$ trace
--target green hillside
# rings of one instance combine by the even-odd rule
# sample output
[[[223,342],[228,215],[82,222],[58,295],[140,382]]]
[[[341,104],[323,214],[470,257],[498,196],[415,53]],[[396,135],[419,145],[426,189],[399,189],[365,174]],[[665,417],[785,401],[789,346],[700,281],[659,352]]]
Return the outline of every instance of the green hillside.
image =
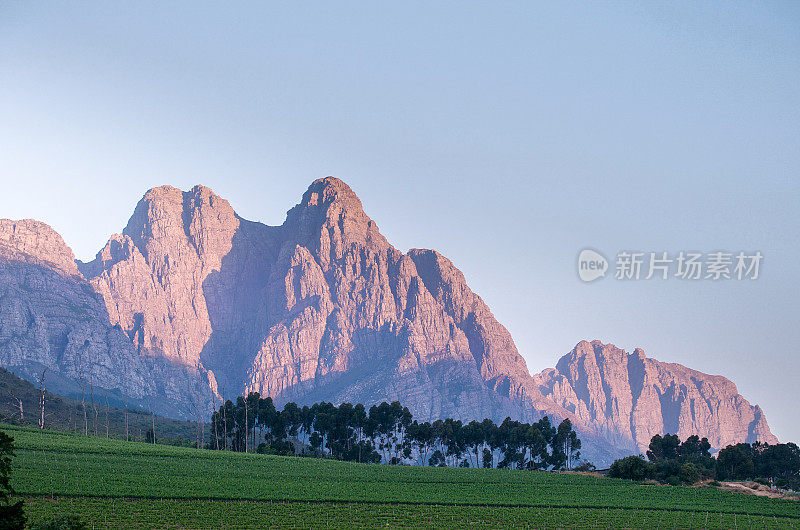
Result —
[[[309,458],[284,457],[200,450],[94,438],[4,425],[3,429],[17,440],[12,485],[27,502],[26,510],[33,523],[58,514],[79,514],[96,527],[192,527],[215,528],[391,526],[527,527],[580,526],[654,528],[800,528],[800,503],[731,493],[711,487],[697,488],[648,485],[594,476],[526,471],[368,465]]]
[[[147,430],[155,423],[156,439],[163,442],[191,444],[197,439],[197,423],[157,416],[153,417],[149,412],[140,409],[114,407],[115,401],[105,401],[105,394],[89,395],[88,391],[83,401],[45,392],[45,428],[78,433],[84,432],[103,437],[144,441]],[[29,382],[18,377],[4,368],[0,368],[0,417],[3,422],[26,426],[38,427],[41,415],[40,403],[41,391]],[[205,440],[209,438],[208,426],[205,426]],[[22,401],[22,414],[18,407]],[[86,415],[84,419],[84,407]]]

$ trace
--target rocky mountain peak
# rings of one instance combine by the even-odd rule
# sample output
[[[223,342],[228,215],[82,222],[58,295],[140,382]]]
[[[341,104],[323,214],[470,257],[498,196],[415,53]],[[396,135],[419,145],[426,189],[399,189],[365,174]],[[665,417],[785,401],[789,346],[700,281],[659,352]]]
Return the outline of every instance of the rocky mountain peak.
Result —
[[[318,179],[313,182],[304,194],[300,204],[307,207],[311,207],[315,206],[326,207],[334,203],[338,203],[347,209],[362,209],[362,205],[360,200],[352,190],[349,185],[335,177],[330,176]]]
[[[205,300],[212,288],[206,281],[213,274],[218,281],[223,259],[231,254],[241,222],[227,201],[214,194],[211,189],[198,185],[185,192],[171,186],[162,186],[149,190],[138,203],[122,235],[114,235],[91,263],[81,265],[81,270],[104,299],[111,323],[120,325],[134,340],[139,351],[165,357],[193,367],[199,365],[201,352],[213,331]],[[225,291],[229,286],[218,286],[214,282],[214,295]]]
[[[375,252],[384,253],[393,248],[380,233],[377,225],[364,211],[360,200],[348,185],[340,179],[328,176],[313,182],[303,196],[300,203],[288,212],[284,227],[294,234],[297,243],[311,250],[325,272],[331,263],[341,260],[350,248],[364,246]]]
[[[714,448],[721,448],[739,441],[776,443],[777,439],[770,432],[761,410],[744,399],[731,381],[722,376],[705,374],[678,364],[661,362],[647,357],[640,347],[630,354],[612,344],[594,340],[580,342],[556,364],[556,371],[545,371],[535,377],[544,395],[571,412],[585,425],[590,426],[617,445],[628,439],[635,443],[633,449],[644,451],[653,435],[667,433],[678,434],[682,439],[694,434],[707,437]]]
[[[595,367],[598,363],[598,359],[608,355],[614,355],[621,359],[623,352],[611,344],[605,345],[599,340],[595,339],[590,341],[582,340],[568,353],[561,357],[556,365],[556,369],[563,374],[570,373],[571,368],[580,364],[589,364]]]
[[[83,278],[78,274],[72,253],[51,227],[35,221],[0,221],[0,360],[7,365],[28,366],[48,365],[69,379],[95,373],[99,385],[139,397],[157,394],[169,397],[187,414],[195,409],[198,395],[216,399],[255,390],[280,402],[290,400],[376,403],[400,399],[419,419],[509,417],[530,421],[549,414],[554,420],[569,417],[587,440],[587,448],[612,447],[603,459],[621,451],[641,451],[657,432],[707,436],[715,448],[741,441],[774,441],[761,410],[747,402],[728,379],[649,359],[639,347],[631,353],[600,340],[582,341],[559,360],[556,368],[531,376],[509,333],[449,259],[434,250],[414,249],[403,255],[383,237],[351,188],[338,178],[328,177],[314,181],[280,227],[273,227],[239,218],[228,202],[203,185],[184,191],[167,185],[151,189],[142,197],[122,233],[112,236],[93,262],[79,265]]]
[[[77,275],[78,271],[73,252],[65,243],[60,235],[47,224],[33,219],[19,220],[0,219],[0,258],[4,261],[19,261],[32,264],[41,264],[46,265],[68,275]]]
[[[198,254],[203,254],[231,237],[238,225],[238,220],[233,210],[227,201],[214,194],[212,190],[204,186],[198,185],[185,192],[171,186],[162,186],[149,190],[138,203],[122,235],[129,237],[147,259],[153,250],[162,255],[168,250],[178,250],[173,243],[183,244],[180,240],[185,238],[194,248]]]

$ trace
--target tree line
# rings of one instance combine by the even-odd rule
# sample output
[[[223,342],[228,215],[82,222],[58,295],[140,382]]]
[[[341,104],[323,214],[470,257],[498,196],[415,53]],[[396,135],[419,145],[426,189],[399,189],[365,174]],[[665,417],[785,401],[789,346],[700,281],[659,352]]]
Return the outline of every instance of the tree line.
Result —
[[[646,461],[643,455],[626,457],[615,461],[609,470],[609,476],[636,480],[653,479],[670,484],[693,484],[702,480],[753,480],[781,488],[800,489],[800,449],[795,443],[776,444],[772,445],[760,442],[730,445],[720,451],[714,458],[710,454],[711,446],[707,439],[694,435],[681,442],[677,435],[653,435],[646,453]]]
[[[211,415],[211,441],[205,446],[210,449],[290,455],[325,457],[356,462],[440,466],[527,469],[571,469],[580,459],[581,442],[568,418],[555,426],[547,416],[532,424],[506,419],[499,425],[490,419],[465,423],[451,418],[420,422],[414,419],[409,409],[396,401],[372,406],[368,409],[362,404],[343,403],[339,406],[326,402],[301,407],[290,401],[279,411],[272,399],[254,392],[237,398],[235,403],[229,400]]]
[[[789,488],[796,491],[800,490],[800,447],[793,443],[777,444],[771,445],[759,442],[751,444],[743,443],[728,446],[720,451],[716,459],[716,467],[717,477],[721,480],[754,479],[765,478],[771,483],[780,488]]]

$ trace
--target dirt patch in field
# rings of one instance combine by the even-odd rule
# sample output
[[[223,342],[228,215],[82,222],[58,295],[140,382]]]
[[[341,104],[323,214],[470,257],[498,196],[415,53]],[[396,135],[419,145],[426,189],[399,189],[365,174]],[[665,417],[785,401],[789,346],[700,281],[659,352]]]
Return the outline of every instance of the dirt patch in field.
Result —
[[[571,470],[569,471],[559,471],[559,473],[586,476],[601,478],[606,476],[600,472],[594,471],[577,471]]]
[[[800,497],[771,490],[769,487],[755,482],[721,482],[719,487],[726,490],[741,493],[772,498],[777,498],[791,500],[800,501]]]

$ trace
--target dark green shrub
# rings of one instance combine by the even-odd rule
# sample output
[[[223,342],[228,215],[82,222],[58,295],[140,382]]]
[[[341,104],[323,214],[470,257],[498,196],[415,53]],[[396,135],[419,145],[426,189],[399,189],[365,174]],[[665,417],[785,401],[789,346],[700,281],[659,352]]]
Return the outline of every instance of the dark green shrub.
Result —
[[[26,521],[23,508],[23,501],[19,501],[14,504],[10,504],[11,496],[14,492],[11,486],[9,477],[14,453],[14,438],[0,431],[0,530],[24,529]]]
[[[679,477],[682,482],[686,484],[694,484],[701,479],[701,474],[698,468],[694,464],[690,463],[686,463],[681,466],[679,474]]]
[[[609,470],[609,477],[637,480],[642,480],[653,477],[655,469],[653,464],[645,460],[640,456],[630,456],[614,461]]]

